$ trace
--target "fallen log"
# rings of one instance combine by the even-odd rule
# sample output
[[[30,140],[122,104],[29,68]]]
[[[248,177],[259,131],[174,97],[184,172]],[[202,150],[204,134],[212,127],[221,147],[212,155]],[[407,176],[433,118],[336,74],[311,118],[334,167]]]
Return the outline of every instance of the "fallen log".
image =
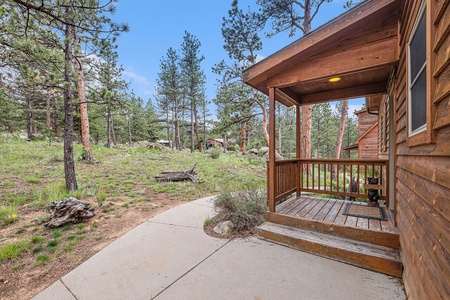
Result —
[[[68,223],[78,223],[85,219],[93,217],[95,214],[94,209],[88,202],[82,201],[72,197],[68,197],[61,201],[53,201],[46,210],[51,214],[50,220],[43,225],[50,228],[56,228]]]
[[[162,172],[158,175],[154,177],[158,182],[172,182],[185,181],[189,180],[195,183],[198,183],[198,180],[194,176],[198,173],[195,171],[196,163],[190,170],[180,171],[164,171]]]

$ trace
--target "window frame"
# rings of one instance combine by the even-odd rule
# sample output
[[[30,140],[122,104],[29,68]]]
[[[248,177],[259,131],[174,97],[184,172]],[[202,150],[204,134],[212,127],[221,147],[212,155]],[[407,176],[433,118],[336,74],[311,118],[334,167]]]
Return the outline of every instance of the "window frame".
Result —
[[[425,55],[425,61],[416,74],[415,78],[411,78],[411,44],[418,30],[420,22],[421,22],[423,17],[427,18],[426,13],[426,1],[423,1],[420,8],[415,20],[413,28],[409,36],[408,45],[408,136],[411,137],[416,135],[422,132],[427,130],[427,121],[425,118],[425,123],[413,130],[412,127],[412,93],[413,85],[415,85],[420,77],[425,74],[426,86],[428,85],[428,80],[426,70],[428,66],[427,55]],[[425,103],[426,113],[429,113],[427,105]],[[426,103],[428,96],[428,92],[426,95],[425,101]],[[428,34],[426,31],[426,36]],[[426,27],[426,20],[425,25]]]

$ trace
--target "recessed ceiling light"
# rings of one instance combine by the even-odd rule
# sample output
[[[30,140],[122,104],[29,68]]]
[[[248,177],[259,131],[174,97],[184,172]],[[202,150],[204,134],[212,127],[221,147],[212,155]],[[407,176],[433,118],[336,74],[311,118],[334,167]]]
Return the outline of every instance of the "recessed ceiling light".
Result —
[[[341,80],[341,78],[339,77],[332,77],[334,78],[330,78],[329,81],[330,82],[336,82]]]

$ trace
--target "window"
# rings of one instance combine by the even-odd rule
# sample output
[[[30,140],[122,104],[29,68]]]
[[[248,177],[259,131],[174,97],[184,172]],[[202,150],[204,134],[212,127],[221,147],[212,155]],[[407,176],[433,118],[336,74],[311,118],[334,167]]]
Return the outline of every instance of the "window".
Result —
[[[409,114],[409,135],[412,136],[418,133],[426,130],[427,109],[426,78],[426,69],[427,65],[426,56],[426,20],[425,5],[422,5],[410,38],[408,50],[409,50],[409,65],[409,76],[408,80],[409,94],[408,100]]]

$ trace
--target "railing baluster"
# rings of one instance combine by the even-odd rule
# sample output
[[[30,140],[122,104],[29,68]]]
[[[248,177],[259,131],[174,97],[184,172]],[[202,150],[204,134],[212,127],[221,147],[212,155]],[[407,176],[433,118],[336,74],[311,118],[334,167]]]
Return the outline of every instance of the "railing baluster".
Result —
[[[378,176],[380,188],[380,199],[388,201],[388,182],[389,178],[388,169],[388,161],[384,160],[338,160],[328,159],[324,160],[316,159],[294,159],[276,161],[275,166],[275,202],[279,201],[293,193],[303,191],[321,194],[329,194],[359,198],[367,198],[367,188],[365,185],[365,192],[360,192],[360,182],[368,183],[367,178],[371,176]],[[355,177],[356,183],[353,187],[353,177]],[[351,185],[352,189],[346,189],[347,185]],[[337,173],[332,173],[334,169]],[[335,180],[332,179],[334,174]],[[348,175],[351,178],[347,179]]]

